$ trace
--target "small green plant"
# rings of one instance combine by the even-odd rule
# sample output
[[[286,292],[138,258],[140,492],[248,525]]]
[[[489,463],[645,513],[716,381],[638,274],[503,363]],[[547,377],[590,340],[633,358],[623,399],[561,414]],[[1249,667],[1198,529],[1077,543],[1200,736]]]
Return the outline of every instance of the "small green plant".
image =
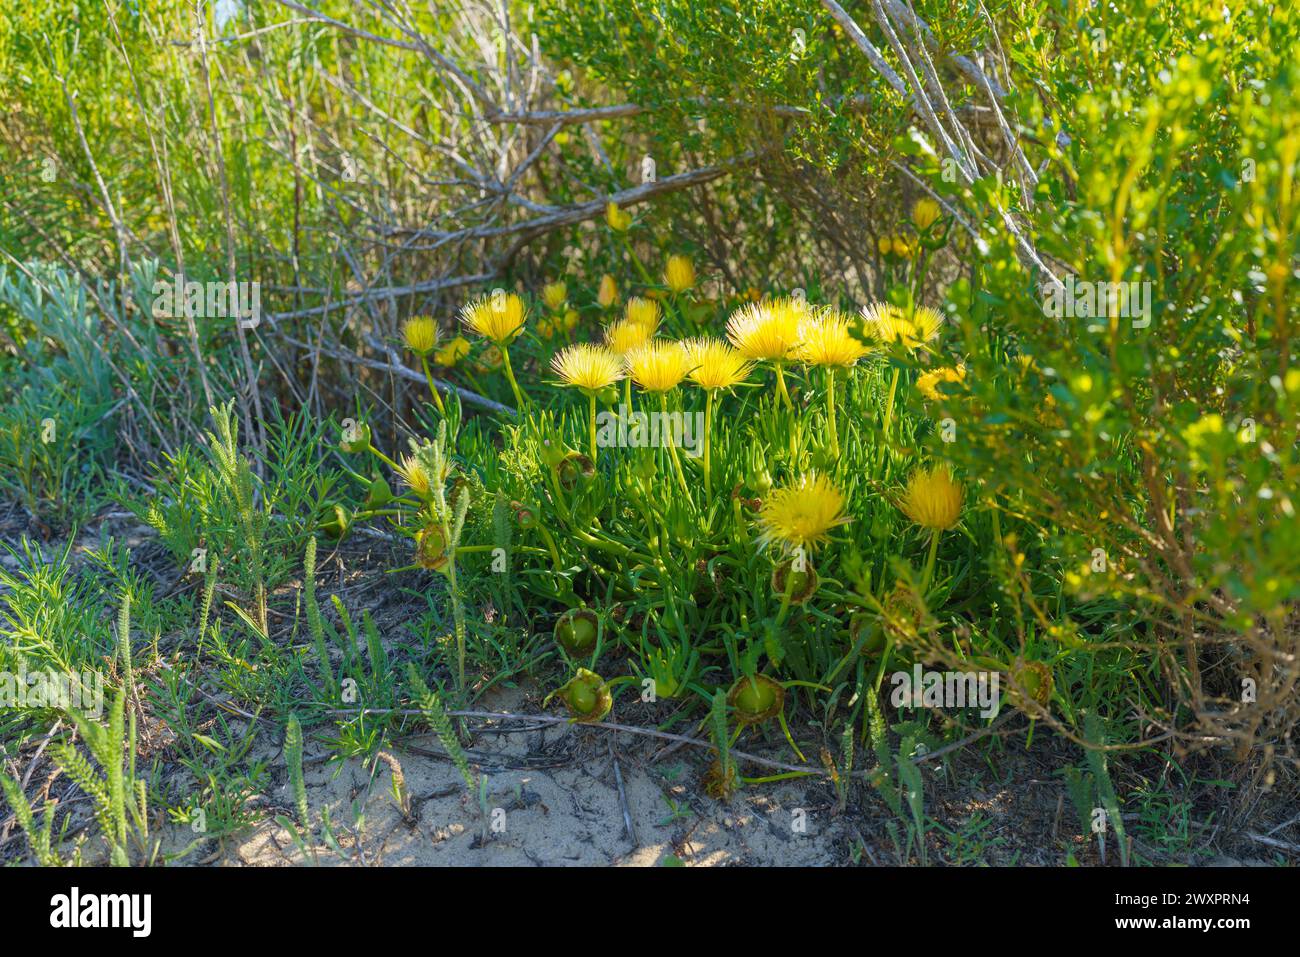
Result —
[[[264,506],[259,507],[255,498],[255,479],[251,464],[240,454],[237,442],[238,426],[233,413],[233,398],[223,406],[213,407],[210,411],[217,432],[207,432],[208,451],[216,468],[220,492],[232,503],[244,553],[247,557],[247,570],[252,586],[255,621],[262,635],[267,635],[267,591],[266,538],[270,517],[268,509]]]
[[[93,512],[96,494],[102,483],[103,442],[93,434],[104,410],[86,407],[82,395],[59,383],[46,392],[36,383],[23,388],[0,408],[0,486],[16,494],[29,514],[36,520],[47,519],[61,526],[80,522]]]
[[[245,600],[232,608],[247,613],[256,632],[267,635],[267,598],[269,591],[283,583],[294,570],[293,554],[301,554],[311,536],[320,502],[329,495],[338,474],[318,461],[322,426],[309,426],[300,416],[273,419],[269,427],[270,447],[265,458],[252,459],[239,448],[239,427],[232,400],[209,410],[214,425],[201,451],[186,445],[152,465],[154,493],[147,498],[121,493],[118,499],[143,522],[154,528],[179,565],[206,582],[217,582],[216,568]]]
[[[908,861],[914,844],[923,867],[928,863],[928,849],[926,839],[928,821],[924,807],[924,781],[919,768],[912,759],[921,740],[921,730],[905,723],[898,728],[901,734],[897,753],[891,750],[883,714],[873,694],[866,700],[868,732],[878,764],[868,779],[896,819],[904,822],[907,828],[905,840],[899,841],[897,824],[892,820],[886,822],[887,829],[893,839],[900,862]]]
[[[1114,830],[1121,866],[1129,865],[1129,842],[1122,816],[1118,797],[1111,780],[1107,755],[1104,721],[1093,711],[1083,717],[1088,744],[1084,749],[1087,771],[1072,766],[1063,769],[1069,795],[1079,817],[1081,834],[1096,836],[1100,860],[1105,864],[1110,831]]]
[[[305,613],[312,642],[325,686],[327,701],[338,701],[338,686],[325,642],[324,627],[316,594],[315,576],[317,545],[315,538],[311,537],[307,542],[304,560],[303,584],[305,605]]]
[[[478,789],[478,777],[469,763],[440,695],[425,684],[414,664],[410,663],[408,667],[408,682],[414,703],[420,710],[425,720],[434,731],[464,781],[469,794],[474,797]]]
[[[64,862],[53,846],[53,826],[55,822],[57,802],[48,798],[44,805],[42,822],[37,824],[32,807],[22,790],[19,782],[0,770],[0,787],[6,802],[13,811],[18,824],[26,836],[33,855],[40,867],[61,867]]]
[[[296,714],[291,713],[287,722],[284,741],[284,753],[296,820],[282,814],[276,816],[275,821],[287,831],[300,853],[314,864],[318,864],[319,860],[306,790],[304,774],[304,738],[302,726]],[[341,859],[348,860],[348,856],[338,843],[327,806],[321,811],[320,840]]]
[[[92,799],[95,818],[108,845],[110,863],[114,866],[128,866],[133,863],[151,865],[158,860],[160,839],[150,836],[146,781],[136,778],[137,722],[134,710],[126,717],[127,702],[135,690],[130,648],[130,599],[123,598],[118,618],[119,661],[124,679],[111,703],[107,725],[102,725],[75,710],[68,712],[86,749],[99,765],[98,772],[74,743],[67,740],[59,741],[50,748],[54,760],[76,785]]]

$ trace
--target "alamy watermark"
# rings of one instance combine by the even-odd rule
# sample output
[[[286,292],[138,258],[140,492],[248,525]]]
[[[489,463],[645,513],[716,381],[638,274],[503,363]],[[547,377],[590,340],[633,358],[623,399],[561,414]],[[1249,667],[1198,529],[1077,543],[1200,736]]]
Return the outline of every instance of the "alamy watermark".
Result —
[[[49,921],[51,927],[57,929],[102,928],[122,928],[131,930],[134,938],[150,937],[151,927],[152,895],[145,893],[116,894],[102,893],[81,893],[79,887],[73,886],[68,894],[56,894],[50,898],[51,911]]]
[[[1107,319],[1114,317],[1132,320],[1132,329],[1144,329],[1150,325],[1152,312],[1152,281],[1094,282],[1078,280],[1073,274],[1069,274],[1059,283],[1044,283],[1040,288],[1043,312],[1053,318]],[[1106,326],[1099,324],[1089,324],[1088,331],[1104,331]]]
[[[69,674],[52,669],[38,669],[29,672],[22,663],[17,672],[0,671],[0,708],[52,708],[66,711],[75,710],[95,719],[102,716],[104,708],[103,675],[92,671]]]
[[[596,445],[602,448],[630,448],[665,447],[670,443],[693,458],[702,455],[705,425],[704,412],[631,412],[625,404],[620,403],[617,411],[603,411],[597,414]]]
[[[978,707],[981,717],[989,718],[997,712],[999,705],[999,673],[992,672],[923,671],[920,663],[915,663],[911,673],[903,671],[894,672],[890,678],[892,686],[891,702],[895,708],[905,707],[952,708]]]
[[[251,330],[259,325],[261,316],[260,299],[260,281],[201,282],[187,279],[178,271],[169,282],[160,278],[153,284],[152,291],[155,298],[152,305],[153,315],[157,318],[177,318],[184,316],[207,318],[237,318],[241,327]]]

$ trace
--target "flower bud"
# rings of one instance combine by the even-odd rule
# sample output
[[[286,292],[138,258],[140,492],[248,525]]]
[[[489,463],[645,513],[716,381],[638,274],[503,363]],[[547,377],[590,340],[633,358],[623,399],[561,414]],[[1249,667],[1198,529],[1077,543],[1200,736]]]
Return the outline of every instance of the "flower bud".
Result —
[[[392,501],[394,497],[389,485],[384,478],[378,477],[371,482],[364,505],[368,509],[380,508]]]
[[[567,297],[567,288],[564,282],[560,281],[544,285],[542,292],[542,298],[545,305],[550,309],[557,312],[563,308]]]

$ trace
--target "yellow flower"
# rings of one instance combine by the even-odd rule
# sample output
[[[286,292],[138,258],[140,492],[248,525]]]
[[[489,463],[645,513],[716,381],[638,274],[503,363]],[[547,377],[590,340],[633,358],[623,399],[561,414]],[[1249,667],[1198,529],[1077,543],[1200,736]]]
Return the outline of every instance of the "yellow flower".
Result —
[[[630,227],[632,220],[631,214],[619,208],[617,204],[611,200],[606,205],[606,220],[611,229],[617,232],[626,232]]]
[[[491,294],[481,297],[462,308],[460,315],[463,322],[479,335],[498,345],[507,345],[521,332],[526,319],[526,308],[522,299],[515,294],[497,290]]]
[[[917,253],[918,244],[916,238],[905,234],[895,234],[892,238],[892,248],[894,255],[907,259],[911,258]]]
[[[937,531],[944,531],[953,527],[960,518],[963,501],[963,488],[953,477],[947,465],[939,465],[927,470],[919,469],[912,474],[899,508],[915,523],[925,528]]]
[[[625,309],[625,321],[641,325],[647,328],[650,334],[657,330],[661,317],[661,312],[659,304],[653,300],[639,297],[633,297],[628,300]]]
[[[698,338],[686,341],[685,346],[690,359],[691,369],[689,377],[702,388],[709,391],[731,387],[747,379],[753,368],[752,364],[726,342],[715,338]]]
[[[644,345],[651,337],[653,330],[642,324],[625,320],[614,324],[607,328],[604,335],[606,344],[615,354],[622,356]]]
[[[431,479],[427,468],[419,456],[414,454],[403,456],[397,470],[400,477],[418,496],[427,498],[431,493]]]
[[[696,282],[696,273],[692,262],[687,256],[673,255],[668,258],[664,276],[666,284],[672,292],[679,295],[693,288]]]
[[[796,351],[796,358],[806,364],[819,366],[850,367],[869,352],[869,348],[849,333],[849,320],[837,310],[824,309],[805,319],[800,330],[800,343]]]
[[[469,354],[471,344],[463,337],[458,335],[449,341],[434,353],[434,360],[436,364],[447,368],[455,366],[460,359]]]
[[[598,391],[623,378],[624,371],[620,357],[607,347],[588,343],[581,343],[566,347],[552,358],[552,369],[566,384],[590,393]]]
[[[613,277],[608,274],[603,275],[599,285],[597,300],[600,306],[607,309],[616,303],[618,299],[618,291],[616,283]]]
[[[402,325],[402,334],[406,347],[411,351],[421,356],[426,356],[437,347],[438,339],[438,330],[436,321],[430,317],[422,316],[409,319]]]
[[[782,362],[790,360],[798,345],[801,325],[810,313],[807,303],[800,299],[780,298],[747,305],[737,310],[727,322],[727,336],[735,348],[747,359]]]
[[[883,236],[878,239],[878,249],[881,254],[887,256],[892,253],[892,240],[887,236]]]
[[[909,350],[935,339],[943,323],[943,317],[938,311],[929,307],[917,307],[910,317],[897,307],[886,303],[875,303],[863,308],[862,315],[866,321],[865,328],[868,335],[885,344],[899,343]]]
[[[940,367],[923,374],[917,380],[916,385],[918,389],[924,396],[932,401],[940,401],[945,397],[938,387],[943,383],[961,383],[965,381],[966,370],[964,364],[959,364],[955,367]]]
[[[924,232],[940,219],[942,212],[940,205],[933,199],[926,197],[918,200],[913,206],[911,216],[913,224],[920,230]]]
[[[795,484],[772,490],[765,498],[758,517],[761,544],[780,543],[787,552],[797,548],[814,549],[827,539],[832,529],[851,520],[844,513],[845,497],[828,478],[815,472],[804,474]]]
[[[558,312],[564,307],[567,296],[567,286],[562,280],[544,285],[542,292],[542,298],[545,305],[553,311]]]
[[[675,341],[652,340],[625,355],[628,372],[633,382],[645,391],[663,393],[675,388],[691,370],[690,357],[682,343]]]

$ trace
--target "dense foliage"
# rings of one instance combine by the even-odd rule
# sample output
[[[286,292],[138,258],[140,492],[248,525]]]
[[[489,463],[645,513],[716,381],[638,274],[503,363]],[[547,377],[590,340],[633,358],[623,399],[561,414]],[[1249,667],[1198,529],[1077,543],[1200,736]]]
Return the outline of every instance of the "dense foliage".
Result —
[[[1007,726],[1045,727],[1088,754],[1064,772],[1078,796],[1121,819],[1102,753],[1225,756],[1237,780],[1295,780],[1300,592],[1300,367],[1296,363],[1300,12],[1258,2],[914,3],[927,31],[907,31],[900,0],[851,6],[798,0],[739,5],[570,1],[385,11],[383,5],[244,3],[230,19],[163,1],[38,3],[0,12],[0,370],[0,480],[34,538],[71,533],[114,501],[152,528],[198,595],[163,601],[111,543],[93,553],[93,575],[25,556],[7,572],[0,665],[79,670],[116,653],[130,682],[130,604],[174,667],[151,690],[178,728],[191,728],[188,674],[295,728],[326,736],[338,753],[376,759],[401,720],[348,712],[347,686],[375,709],[414,703],[475,787],[447,713],[526,675],[581,722],[596,723],[637,702],[654,721],[712,739],[709,792],[724,797],[757,774],[729,758],[732,744],[779,724],[791,773],[849,777],[856,743],[869,739],[880,765],[871,779],[899,815],[916,751]],[[428,603],[400,642],[316,593],[317,550],[363,534],[394,545],[393,574]],[[156,309],[156,279],[260,282],[265,322]],[[1002,699],[933,709],[890,699],[891,675],[914,667],[997,676]],[[178,817],[261,784],[234,729],[215,772],[189,743],[199,796],[159,795]],[[0,729],[19,749],[51,725],[51,708],[9,713]],[[115,802],[114,860],[138,805]],[[111,614],[127,615],[117,650],[94,633]]]

